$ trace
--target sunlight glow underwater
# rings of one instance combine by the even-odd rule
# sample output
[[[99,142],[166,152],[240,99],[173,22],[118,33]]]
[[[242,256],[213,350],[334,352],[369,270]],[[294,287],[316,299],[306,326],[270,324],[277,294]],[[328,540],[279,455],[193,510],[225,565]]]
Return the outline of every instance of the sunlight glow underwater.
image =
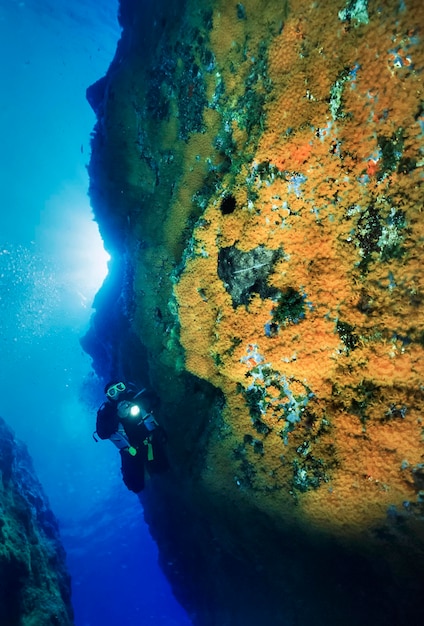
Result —
[[[61,189],[59,193],[50,198],[43,213],[37,239],[41,240],[42,248],[48,252],[58,265],[58,270],[62,275],[62,280],[82,307],[90,307],[96,293],[100,288],[108,272],[108,263],[110,256],[104,248],[97,224],[92,217],[88,196],[83,193],[84,185],[74,186],[69,183]]]
[[[104,249],[97,225],[93,220],[87,198],[81,189],[76,188],[59,195],[46,210],[50,215],[43,213],[36,240],[26,245],[14,243],[2,242],[0,249],[0,308],[3,318],[3,331],[4,339],[13,337],[17,340],[31,342],[36,337],[42,337],[50,333],[52,328],[70,325],[82,333],[89,320],[93,299],[107,275],[110,256]]]
[[[74,243],[63,251],[65,265],[68,269],[68,277],[70,285],[79,286],[78,293],[84,306],[91,306],[92,299],[102,284],[108,272],[108,263],[110,256],[105,250],[96,224],[86,212],[75,215],[72,226],[73,231],[68,238]]]

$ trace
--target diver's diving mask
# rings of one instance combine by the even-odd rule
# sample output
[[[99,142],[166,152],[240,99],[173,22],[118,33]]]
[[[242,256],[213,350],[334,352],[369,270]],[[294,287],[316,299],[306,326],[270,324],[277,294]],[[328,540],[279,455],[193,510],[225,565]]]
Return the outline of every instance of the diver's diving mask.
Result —
[[[106,393],[107,396],[111,399],[115,399],[118,395],[126,390],[126,386],[123,382],[119,382],[109,387]]]

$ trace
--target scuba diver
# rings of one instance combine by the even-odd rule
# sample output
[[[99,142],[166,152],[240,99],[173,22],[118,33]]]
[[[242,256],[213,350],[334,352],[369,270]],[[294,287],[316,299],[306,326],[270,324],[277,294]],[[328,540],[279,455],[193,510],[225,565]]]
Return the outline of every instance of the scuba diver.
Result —
[[[137,391],[133,384],[118,381],[108,383],[105,388],[106,400],[97,411],[96,432],[100,439],[110,439],[119,450],[121,458],[121,470],[124,483],[129,490],[138,493],[143,490],[145,482],[145,466],[151,474],[164,472],[169,467],[164,448],[166,437],[164,430],[157,423],[151,411],[146,411],[141,400],[144,389]]]

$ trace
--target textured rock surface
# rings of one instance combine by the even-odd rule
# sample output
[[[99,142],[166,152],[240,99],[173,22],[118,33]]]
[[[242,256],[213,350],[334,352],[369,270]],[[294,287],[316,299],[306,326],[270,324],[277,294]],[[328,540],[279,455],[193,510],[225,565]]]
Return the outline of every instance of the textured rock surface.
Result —
[[[420,1],[269,1],[156,3],[154,14],[122,0],[123,36],[108,76],[89,92],[98,115],[90,169],[92,203],[106,242],[117,260],[112,311],[119,310],[120,331],[108,329],[104,313],[94,320],[92,338],[107,346],[108,372],[133,373],[153,387],[158,397],[158,416],[167,428],[173,472],[146,494],[147,512],[162,550],[164,565],[199,624],[247,624],[265,616],[277,624],[416,624],[424,579],[423,358],[422,182],[424,158],[423,84],[424,60],[424,10]]]
[[[6,626],[73,626],[73,615],[70,599],[70,580],[65,567],[65,554],[60,542],[57,522],[49,507],[41,486],[34,474],[32,463],[25,446],[14,437],[13,432],[0,417],[0,488],[1,492],[0,529],[0,625]]]

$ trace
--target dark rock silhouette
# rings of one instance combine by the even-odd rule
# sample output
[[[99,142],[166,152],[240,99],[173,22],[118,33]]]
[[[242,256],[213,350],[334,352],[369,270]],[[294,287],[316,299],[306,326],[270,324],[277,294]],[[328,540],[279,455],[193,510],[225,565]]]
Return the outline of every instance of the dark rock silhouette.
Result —
[[[16,439],[13,432],[2,418],[0,418],[0,484],[1,494],[0,519],[0,626],[73,626],[73,614],[71,603],[70,579],[65,566],[65,553],[61,544],[57,520],[51,510],[41,485],[34,473],[33,464],[25,445]]]

